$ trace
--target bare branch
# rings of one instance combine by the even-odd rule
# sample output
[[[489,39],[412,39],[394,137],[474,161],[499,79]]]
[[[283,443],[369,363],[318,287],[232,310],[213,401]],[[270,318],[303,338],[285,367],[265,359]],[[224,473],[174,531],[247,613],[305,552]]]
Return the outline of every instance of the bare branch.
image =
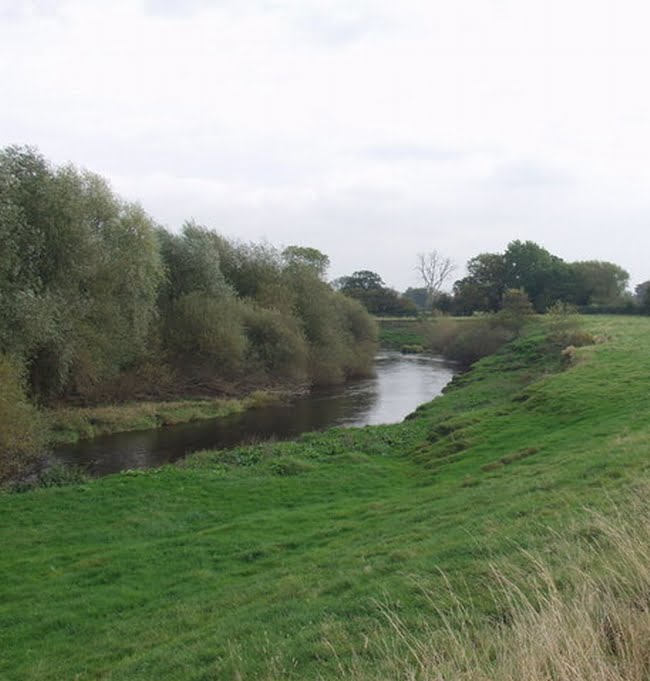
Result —
[[[433,304],[439,295],[444,284],[456,268],[455,264],[448,258],[446,258],[435,250],[425,253],[418,254],[416,268],[421,277],[432,304]]]

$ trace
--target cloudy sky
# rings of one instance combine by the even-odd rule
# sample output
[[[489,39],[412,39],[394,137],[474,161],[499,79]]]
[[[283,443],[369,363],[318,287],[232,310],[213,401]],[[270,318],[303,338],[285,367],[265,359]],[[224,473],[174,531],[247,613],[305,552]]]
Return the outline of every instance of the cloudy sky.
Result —
[[[120,195],[139,201],[156,220],[175,230],[189,217],[237,239],[315,246],[332,257],[332,278],[361,268],[377,271],[388,284],[401,289],[418,283],[414,268],[416,253],[436,249],[456,260],[460,276],[466,259],[482,251],[502,251],[511,239],[532,239],[567,260],[607,258],[630,270],[633,285],[650,277],[650,89],[648,85],[650,5],[641,0],[127,0],[0,0],[0,144],[33,144],[55,163],[70,161],[106,176]]]

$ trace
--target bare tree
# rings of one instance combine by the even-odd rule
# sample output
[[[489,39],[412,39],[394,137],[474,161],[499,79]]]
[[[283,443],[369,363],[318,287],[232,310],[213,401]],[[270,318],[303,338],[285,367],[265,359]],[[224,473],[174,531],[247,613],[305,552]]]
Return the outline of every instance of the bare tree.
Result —
[[[432,307],[440,294],[444,284],[455,269],[455,265],[450,258],[445,257],[434,249],[433,251],[418,254],[416,268],[420,275],[427,292]]]

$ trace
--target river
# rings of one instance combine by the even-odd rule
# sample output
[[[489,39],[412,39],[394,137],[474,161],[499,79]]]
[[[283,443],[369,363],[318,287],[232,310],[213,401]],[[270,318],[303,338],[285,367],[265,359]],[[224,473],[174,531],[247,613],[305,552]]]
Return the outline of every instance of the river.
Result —
[[[352,427],[400,422],[419,405],[438,396],[455,372],[454,367],[441,358],[428,355],[405,355],[391,351],[383,351],[376,357],[374,377],[350,382],[342,386],[316,389],[306,396],[295,399],[291,403],[253,409],[223,418],[164,427],[152,430],[121,433],[99,437],[58,448],[54,453],[54,457],[68,464],[80,466],[96,477],[129,469],[141,469],[159,466],[179,459],[192,451],[233,447],[240,444],[272,438],[288,439],[304,432],[338,426]]]

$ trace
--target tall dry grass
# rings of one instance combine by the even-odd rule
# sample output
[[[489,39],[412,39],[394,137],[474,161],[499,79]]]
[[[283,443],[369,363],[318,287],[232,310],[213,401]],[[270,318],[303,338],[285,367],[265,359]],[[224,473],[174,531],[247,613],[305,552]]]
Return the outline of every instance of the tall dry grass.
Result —
[[[528,554],[526,570],[495,570],[493,594],[502,622],[489,621],[456,597],[454,607],[441,611],[430,598],[433,611],[430,624],[413,632],[390,607],[379,606],[389,630],[370,643],[371,654],[356,652],[353,663],[340,664],[340,677],[356,681],[402,680],[408,681],[647,681],[650,677],[650,509],[640,495],[635,501],[612,517],[592,514],[588,527],[576,535],[590,538],[576,543],[575,535],[561,553],[562,560],[553,569],[544,561]]]

